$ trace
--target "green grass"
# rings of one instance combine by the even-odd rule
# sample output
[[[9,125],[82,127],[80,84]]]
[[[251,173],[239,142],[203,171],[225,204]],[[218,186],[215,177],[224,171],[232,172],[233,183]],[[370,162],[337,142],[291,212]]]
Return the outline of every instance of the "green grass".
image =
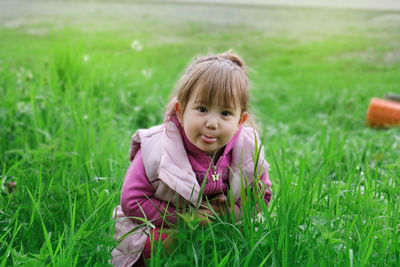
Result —
[[[91,30],[69,27],[49,31],[45,36],[26,33],[27,26],[0,29],[0,179],[3,185],[16,180],[18,188],[10,195],[3,188],[0,197],[0,264],[4,266],[25,264],[29,266],[48,265],[77,266],[108,265],[110,250],[116,243],[112,240],[112,208],[117,205],[124,175],[129,165],[128,154],[130,137],[135,130],[161,123],[170,92],[183,70],[194,56],[233,49],[242,56],[248,65],[252,89],[251,108],[257,119],[270,168],[273,196],[269,207],[263,206],[264,220],[254,220],[250,214],[256,200],[249,201],[245,209],[247,215],[240,224],[229,218],[221,218],[207,227],[190,227],[182,222],[178,226],[178,247],[171,258],[159,250],[149,264],[153,266],[260,266],[264,265],[281,266],[397,266],[400,261],[399,187],[400,167],[400,128],[377,130],[365,127],[365,116],[370,97],[381,97],[388,92],[400,92],[400,59],[398,53],[400,38],[398,27],[360,27],[381,13],[354,11],[316,10],[322,30],[318,31],[308,24],[300,25],[298,31],[289,26],[256,27],[195,22],[163,28],[152,18],[137,23],[135,29],[120,27]],[[335,14],[352,16],[347,25],[340,17],[341,31],[323,24],[325,16],[332,23]],[[137,39],[142,46],[141,52],[129,47]],[[309,9],[299,9],[298,13],[307,16]],[[271,12],[280,12],[280,8],[274,8]]]

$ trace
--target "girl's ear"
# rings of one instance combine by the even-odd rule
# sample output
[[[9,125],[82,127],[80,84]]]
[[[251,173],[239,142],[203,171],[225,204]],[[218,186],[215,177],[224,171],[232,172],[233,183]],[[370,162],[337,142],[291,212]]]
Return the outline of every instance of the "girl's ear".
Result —
[[[240,126],[244,124],[248,117],[248,113],[247,112],[243,112],[239,120],[238,126],[240,127]]]
[[[182,115],[180,109],[180,105],[179,101],[177,101],[174,103],[174,107],[176,115],[178,119],[178,120],[182,126],[183,126],[182,122],[183,124]]]

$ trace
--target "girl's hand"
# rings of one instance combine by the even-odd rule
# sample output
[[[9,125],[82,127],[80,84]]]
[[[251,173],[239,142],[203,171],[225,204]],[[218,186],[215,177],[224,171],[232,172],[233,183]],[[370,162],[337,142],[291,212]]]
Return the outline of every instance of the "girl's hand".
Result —
[[[203,201],[200,208],[194,211],[194,213],[184,213],[179,215],[189,224],[194,220],[194,215],[197,220],[198,224],[204,226],[210,223],[216,214],[223,216],[230,213],[229,212],[226,202],[228,198],[222,194],[208,201]]]
[[[208,201],[204,201],[202,207],[212,213],[210,214],[213,215],[212,209],[216,213],[223,216],[228,214],[229,212],[227,204],[227,198],[224,194],[220,194],[215,198]]]
[[[200,225],[204,226],[210,223],[211,221],[211,219],[214,215],[212,211],[210,209],[206,208],[201,208],[196,211],[196,216]]]

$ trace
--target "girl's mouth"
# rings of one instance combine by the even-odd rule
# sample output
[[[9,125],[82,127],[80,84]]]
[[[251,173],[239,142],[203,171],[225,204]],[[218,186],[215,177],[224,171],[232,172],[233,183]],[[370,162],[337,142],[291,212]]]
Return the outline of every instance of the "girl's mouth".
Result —
[[[216,142],[218,140],[216,139],[218,138],[209,136],[203,135],[201,135],[201,137],[202,141],[208,144],[211,144]]]

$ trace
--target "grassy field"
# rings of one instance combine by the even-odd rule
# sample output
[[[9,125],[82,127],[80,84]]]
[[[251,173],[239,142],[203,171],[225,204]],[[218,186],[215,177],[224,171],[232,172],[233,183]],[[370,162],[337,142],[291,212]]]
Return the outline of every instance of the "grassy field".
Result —
[[[248,66],[252,89],[251,109],[256,116],[270,169],[273,197],[269,207],[263,206],[264,220],[252,220],[251,211],[252,201],[245,207],[248,215],[239,223],[229,218],[222,218],[207,227],[200,227],[196,224],[179,223],[178,247],[170,258],[159,250],[149,265],[154,266],[396,266],[400,265],[400,129],[375,130],[365,127],[366,110],[371,97],[383,97],[386,92],[400,93],[400,13],[330,9],[317,9],[207,6],[201,7],[208,20],[192,13],[198,6],[153,6],[147,14],[145,4],[139,4],[131,17],[125,15],[110,17],[100,12],[84,17],[61,16],[56,21],[46,17],[12,24],[14,18],[3,19],[0,29],[0,230],[0,265],[107,266],[114,243],[111,237],[113,207],[118,204],[123,178],[129,164],[128,153],[130,137],[135,130],[161,123],[170,92],[186,66],[195,56],[232,49],[243,57]],[[7,194],[7,182],[16,182],[17,189]],[[164,10],[183,9],[172,18]],[[221,12],[218,18],[213,12]]]

